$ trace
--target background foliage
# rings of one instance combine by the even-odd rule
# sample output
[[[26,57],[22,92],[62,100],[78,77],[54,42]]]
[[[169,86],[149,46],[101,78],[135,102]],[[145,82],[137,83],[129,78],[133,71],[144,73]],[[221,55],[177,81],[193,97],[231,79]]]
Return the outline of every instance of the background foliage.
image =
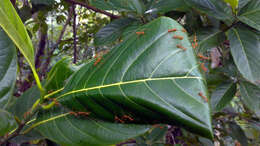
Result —
[[[237,146],[260,145],[260,22],[260,0],[121,0],[2,0],[0,7],[0,90],[0,144],[5,145],[17,144],[60,145],[176,145],[233,145]],[[175,28],[172,32],[167,30]]]

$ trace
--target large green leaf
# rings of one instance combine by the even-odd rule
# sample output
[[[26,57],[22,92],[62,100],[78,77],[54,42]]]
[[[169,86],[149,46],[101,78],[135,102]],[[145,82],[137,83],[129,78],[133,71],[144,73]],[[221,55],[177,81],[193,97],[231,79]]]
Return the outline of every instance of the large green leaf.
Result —
[[[113,21],[109,24],[104,27],[100,30],[99,31],[95,36],[95,41],[94,39],[95,45],[107,45],[111,44],[115,41],[120,38],[124,30],[130,25],[138,21],[128,18],[121,18],[123,19],[118,19]]]
[[[136,13],[141,15],[143,14],[145,9],[144,4],[142,0],[130,0],[132,1],[126,0],[94,0],[90,0],[90,4],[100,9],[107,10],[114,10],[125,11],[136,12]]]
[[[0,121],[0,136],[3,136],[12,130],[16,125],[16,123],[13,116],[11,114],[4,110],[0,109],[0,118],[1,116]]]
[[[205,28],[203,29],[198,31],[197,35],[198,41],[199,47],[198,45],[199,52],[205,52],[214,47],[217,47],[221,42],[221,37],[222,39],[224,35],[223,32],[217,29],[211,28]]]
[[[239,0],[238,10],[239,9],[240,10],[241,9],[251,1],[252,0]]]
[[[240,90],[243,101],[247,106],[250,109],[255,112],[258,116],[259,118],[260,116],[260,87],[255,85],[248,82],[240,82]]]
[[[232,19],[232,12],[231,8],[229,8],[227,4],[222,0],[186,0],[184,1],[192,7],[209,15],[221,20],[228,20]]]
[[[155,12],[166,13],[170,11],[183,11],[185,12],[191,9],[189,7],[183,0],[156,0],[158,1],[153,1],[153,3],[147,12]]]
[[[47,91],[51,91],[57,90],[63,87],[65,83],[66,79],[67,79],[73,74],[75,69],[70,65],[71,61],[67,56],[66,58],[64,58],[59,61],[53,66],[51,70],[48,74],[45,85],[44,86]]]
[[[187,34],[182,31],[183,27],[173,20],[165,17],[161,17],[141,27],[138,31],[144,31],[143,35],[132,34],[128,39],[115,48],[97,65],[93,62],[83,67],[71,77],[64,89],[64,94],[56,99],[63,105],[73,110],[80,111],[84,111],[89,110],[93,117],[102,119],[114,122],[114,116],[121,116],[124,114],[132,115],[135,119],[134,123],[155,123],[176,124],[181,125],[194,132],[207,137],[212,137],[210,110],[209,105],[202,97],[207,96],[207,91],[204,79],[199,69],[199,66],[188,38]],[[183,36],[183,40],[173,39],[174,35]],[[174,28],[178,30],[175,32],[168,32],[168,30]],[[179,45],[185,47],[186,51],[177,47]],[[199,96],[200,92],[203,96]]]
[[[12,93],[16,79],[17,66],[17,62],[16,51],[15,47],[13,43],[8,37],[4,31],[0,28],[0,109],[5,109],[10,101],[11,101]]]
[[[36,129],[38,131],[45,137],[53,141],[62,145],[84,146],[88,145],[93,146],[104,145],[108,145],[115,144],[140,135],[143,134],[149,130],[150,126],[143,125],[125,124],[112,123],[101,121],[86,117],[82,116],[76,117],[68,113],[68,111],[56,108],[49,111],[44,111],[38,114],[38,118],[35,124],[37,126]]]
[[[248,30],[247,28],[241,27],[236,27],[238,28],[233,28],[228,31],[228,38],[230,41],[231,52],[235,63],[241,73],[244,77],[250,81],[255,83],[256,81],[260,80],[260,69],[259,71],[260,65],[260,57],[259,59],[260,53],[260,42],[259,42],[257,34],[256,34],[252,31]]]
[[[22,54],[23,54],[30,66],[32,70],[36,80],[36,82],[38,86],[41,90],[43,90],[41,86],[40,81],[35,69],[34,64],[34,51],[32,43],[30,38],[27,32],[25,27],[12,4],[10,1],[11,0],[3,0],[1,1],[0,10],[0,25],[11,39],[18,48]]]
[[[247,24],[252,27],[258,30],[259,32],[260,30],[260,1],[258,0],[251,0],[250,3],[243,8],[240,12],[240,16],[238,17],[243,23]]]
[[[212,94],[211,98],[212,108],[217,111],[221,111],[221,109],[223,109],[226,105],[230,103],[230,102],[233,98],[235,96],[236,90],[236,84],[231,82],[222,84],[219,86],[217,88]]]
[[[28,112],[33,105],[36,100],[39,99],[40,95],[40,92],[36,86],[33,86],[33,87],[29,89],[20,96],[8,109],[8,111],[9,111],[19,118],[19,119],[23,119],[25,113]]]

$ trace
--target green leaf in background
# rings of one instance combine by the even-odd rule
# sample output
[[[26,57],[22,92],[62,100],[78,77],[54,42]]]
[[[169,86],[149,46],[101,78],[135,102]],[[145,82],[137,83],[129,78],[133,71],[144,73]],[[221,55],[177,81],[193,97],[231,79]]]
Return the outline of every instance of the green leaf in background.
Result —
[[[209,138],[212,137],[211,121],[209,104],[206,102],[207,90],[204,78],[201,73],[199,66],[188,38],[187,34],[183,32],[183,27],[175,21],[169,18],[161,17],[141,27],[138,31],[144,31],[144,34],[138,35],[134,33],[127,39],[105,56],[97,66],[93,62],[83,67],[70,78],[63,92],[64,94],[57,98],[61,104],[75,111],[90,111],[93,117],[114,122],[114,116],[120,117],[126,114],[132,115],[135,119],[134,123],[154,123],[177,124],[185,127],[189,130]],[[183,39],[173,39],[174,35],[183,37]],[[168,32],[169,29],[177,29],[177,32]],[[183,48],[182,47],[186,48],[186,52]]]
[[[230,102],[233,98],[235,96],[236,90],[236,84],[231,82],[230,83],[226,83],[222,84],[219,86],[217,88],[212,94],[211,99],[212,108],[216,111],[221,111],[226,105],[230,103]]]
[[[140,21],[134,21],[136,22],[132,22],[131,24],[124,28],[122,35],[122,40],[125,40],[130,36],[135,33],[137,32],[135,31],[139,30],[137,29],[143,25]]]
[[[34,56],[34,51],[32,43],[30,38],[28,34],[24,25],[16,12],[15,8],[13,6],[10,1],[11,0],[3,0],[1,1],[0,10],[0,25],[11,39],[18,48],[20,51],[24,56],[29,64],[31,68],[37,84],[40,90],[44,90],[41,85],[40,82],[39,78],[35,69]]]
[[[48,73],[45,85],[44,86],[47,92],[48,91],[54,90],[53,91],[60,89],[64,86],[66,79],[68,79],[74,72],[74,70],[72,66],[70,66],[71,61],[72,60],[67,57],[66,57],[57,62],[52,68],[50,72]]]
[[[240,14],[238,18],[244,23],[258,30],[259,32],[260,30],[260,1],[258,0],[252,0],[238,13]]]
[[[234,13],[238,12],[237,11],[236,9],[237,9],[239,4],[239,0],[223,0],[230,5]]]
[[[12,104],[8,110],[9,111],[19,118],[19,119],[23,119],[24,114],[30,110],[30,109],[37,99],[39,99],[40,95],[40,92],[38,88],[36,87],[38,86],[34,86],[32,87],[23,93],[22,96],[19,97],[14,103],[15,104]]]
[[[206,14],[214,17],[221,20],[228,20],[232,19],[232,11],[227,5],[224,1],[220,0],[186,0],[184,1],[192,7],[196,9],[205,13]]]
[[[213,47],[217,47],[221,43],[221,39],[225,37],[224,36],[223,32],[217,29],[211,28],[205,28],[202,30],[197,31],[198,45],[199,43],[198,50],[198,51],[203,53],[213,48]]]
[[[14,128],[15,128],[16,124],[16,122],[14,118],[11,114],[4,110],[0,109],[0,118],[1,116],[0,121],[0,136],[4,136],[5,134],[9,132]]]
[[[244,81],[242,82],[240,82],[240,90],[243,102],[247,105],[248,108],[255,112],[258,117],[260,117],[260,87],[248,82]]]
[[[260,65],[260,57],[259,59],[260,53],[260,42],[259,42],[257,34],[244,27],[236,27],[238,28],[233,28],[228,31],[227,35],[230,42],[231,51],[233,58],[234,61],[238,69],[243,76],[250,81],[254,83],[256,83],[259,79],[260,81],[260,69],[259,71]]]
[[[144,4],[142,0],[110,0],[90,0],[90,4],[93,6],[103,10],[111,10],[126,11],[135,12],[140,15],[144,14],[145,8]]]
[[[243,8],[244,6],[248,4],[248,2],[252,1],[250,0],[239,0],[238,10],[239,8],[239,10]]]
[[[67,113],[69,112],[61,109],[52,109],[52,110],[39,113],[37,120],[35,123],[37,125],[36,130],[40,132],[43,136],[57,143],[62,145],[85,146],[89,145],[90,146],[108,145],[115,144],[140,135],[143,134],[149,130],[150,126],[143,125],[125,124],[111,123],[97,120],[81,116],[76,117]]]
[[[121,18],[123,19],[118,19],[113,21],[109,24],[104,27],[100,30],[99,31],[95,36],[94,41],[95,45],[99,46],[100,45],[107,45],[111,44],[122,36],[123,31],[130,25],[138,21],[135,20],[130,18]]]
[[[178,11],[185,12],[190,10],[189,6],[182,0],[156,0],[158,1],[153,1],[153,3],[149,9],[149,10],[146,11],[146,13],[157,12],[162,13],[166,13],[170,11]]]
[[[238,142],[242,145],[240,146],[248,146],[248,140],[243,130],[239,125],[234,122],[229,122],[228,125],[229,125],[229,129],[228,134],[234,139],[238,141],[240,141]]]
[[[31,0],[31,3],[35,5],[43,5],[50,6],[55,4],[55,0]]]
[[[146,138],[145,136],[147,143],[152,144],[158,142],[164,138],[165,137],[168,130],[168,126],[166,125],[157,125],[157,127],[153,128],[151,132],[147,134]]]
[[[16,50],[15,46],[11,40],[8,37],[4,31],[0,28],[0,73],[0,109],[5,109],[11,100],[16,79],[17,67],[17,63]]]

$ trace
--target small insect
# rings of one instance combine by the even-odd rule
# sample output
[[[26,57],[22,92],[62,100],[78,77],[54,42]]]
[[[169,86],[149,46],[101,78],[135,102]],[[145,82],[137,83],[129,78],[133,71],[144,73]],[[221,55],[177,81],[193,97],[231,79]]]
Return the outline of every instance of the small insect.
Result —
[[[201,53],[197,53],[199,54],[197,56],[201,59],[206,60],[210,60],[210,58],[202,55]]]
[[[174,35],[173,38],[176,39],[183,40],[183,37],[182,36]]]
[[[52,101],[53,101],[55,105],[59,106],[61,104],[55,99],[57,98],[53,98]]]
[[[235,144],[235,146],[241,146],[241,145],[236,139]]]
[[[198,95],[202,97],[202,99],[206,102],[208,102],[208,98],[206,96],[205,97],[201,91]]]
[[[144,35],[146,33],[143,31],[141,32],[136,32],[137,35]]]
[[[115,117],[115,121],[121,123],[125,123],[125,121],[124,121],[118,117],[116,115]]]
[[[48,94],[52,93],[53,91],[54,90],[50,90],[49,92],[48,90]]]
[[[164,125],[157,124],[153,125],[154,128],[158,128],[163,129],[164,127]]]
[[[194,38],[193,42],[195,43],[192,43],[192,47],[195,49],[196,49],[198,45],[197,41],[197,37],[195,33]]]
[[[100,58],[97,58],[94,64],[95,67],[102,59],[102,57],[98,57]]]
[[[177,48],[183,49],[185,51],[188,49],[180,45],[177,45]]]
[[[178,30],[174,28],[175,29],[169,29],[168,32],[174,32]]]
[[[23,116],[25,120],[31,113],[32,112],[28,111],[26,112],[25,112]]]
[[[133,121],[135,120],[131,117],[127,115],[125,115],[121,118],[123,119],[131,121]]]
[[[206,72],[209,70],[206,68],[204,63],[201,63],[200,66],[203,71]]]
[[[183,27],[182,32],[186,33],[187,32],[186,29],[185,30]]]
[[[77,112],[78,115],[87,116],[91,115],[90,114],[90,112]]]
[[[72,111],[68,113],[71,115],[73,115],[77,117],[79,115],[75,112]]]

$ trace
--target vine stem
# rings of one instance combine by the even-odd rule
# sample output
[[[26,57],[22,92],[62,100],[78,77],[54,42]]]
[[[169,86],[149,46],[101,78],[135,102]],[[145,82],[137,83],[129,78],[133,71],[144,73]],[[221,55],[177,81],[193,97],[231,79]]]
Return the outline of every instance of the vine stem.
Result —
[[[79,5],[88,9],[92,10],[96,12],[101,13],[108,16],[113,19],[118,19],[121,17],[113,14],[99,9],[91,6],[85,3],[79,1],[73,0],[65,0],[70,3]]]

